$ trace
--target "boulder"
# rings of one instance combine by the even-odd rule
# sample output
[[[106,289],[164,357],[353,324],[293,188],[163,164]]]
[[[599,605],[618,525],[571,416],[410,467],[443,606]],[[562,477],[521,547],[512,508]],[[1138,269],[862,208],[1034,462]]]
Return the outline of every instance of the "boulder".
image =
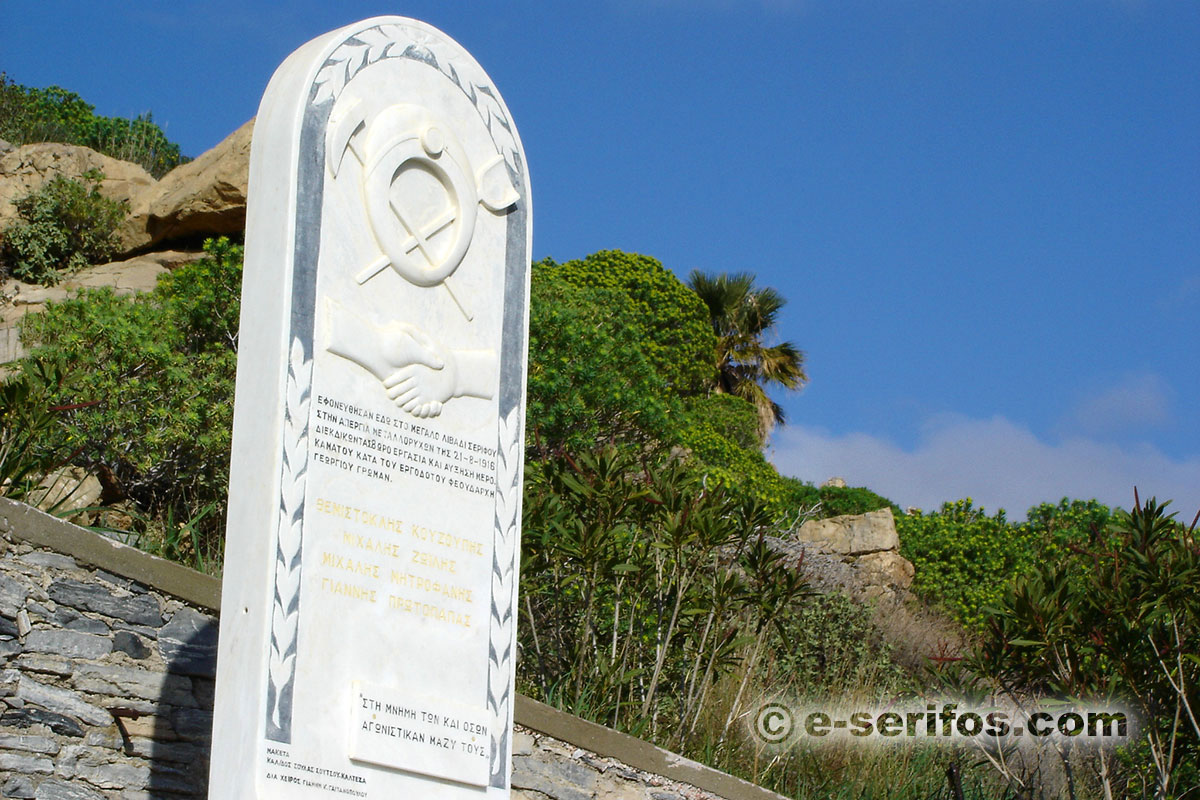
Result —
[[[136,205],[136,198],[155,186],[154,178],[140,166],[112,158],[85,147],[55,143],[36,143],[22,146],[0,156],[0,230],[18,217],[14,202],[39,188],[56,176],[78,178],[91,169],[99,169],[106,175],[100,186],[101,193],[110,198]]]
[[[899,541],[894,518],[889,507],[862,515],[847,515],[805,522],[798,531],[797,537],[799,541],[813,544],[824,550],[848,556],[859,556],[871,553],[898,549]]]
[[[80,272],[60,284],[69,291],[85,288],[112,287],[117,295],[125,295],[149,291],[154,288],[160,275],[184,264],[203,258],[205,254],[201,251],[181,251],[169,250],[144,254],[122,261],[117,261],[95,266]]]
[[[860,579],[864,584],[885,587],[893,589],[907,589],[911,586],[915,571],[913,564],[894,551],[882,551],[865,555],[856,559],[855,564],[859,572]]]
[[[28,502],[42,510],[65,516],[71,512],[98,505],[103,488],[98,479],[82,468],[69,466],[61,468],[45,476],[38,486],[29,495]]]
[[[130,216],[118,233],[121,252],[126,253],[142,250],[160,243],[223,235],[240,235],[244,229],[250,143],[254,120],[250,120],[216,146],[193,161],[175,168],[154,185],[134,198]]]
[[[834,476],[822,483],[820,488],[825,488],[829,487],[836,488],[846,488],[847,484],[844,478]]]

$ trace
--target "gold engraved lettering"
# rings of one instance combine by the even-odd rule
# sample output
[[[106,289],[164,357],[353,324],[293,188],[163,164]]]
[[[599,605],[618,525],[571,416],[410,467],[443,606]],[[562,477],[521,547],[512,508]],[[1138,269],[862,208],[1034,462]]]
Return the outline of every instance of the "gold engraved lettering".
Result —
[[[343,570],[352,574],[375,579],[380,578],[380,569],[378,565],[345,557],[325,550],[321,557],[321,566],[327,567],[338,570]]]
[[[316,510],[320,513],[330,515],[338,518],[350,520],[369,527],[401,534],[404,524],[402,520],[357,508],[353,506],[318,497],[315,503]]]
[[[419,602],[408,598],[389,594],[388,599],[389,608],[409,613],[449,625],[467,628],[471,628],[471,615],[459,613],[433,604]]]
[[[455,560],[442,557],[420,551],[413,551],[412,559],[412,563],[422,565],[453,574],[457,574],[457,565]]]
[[[484,556],[484,547],[481,543],[456,535],[422,526],[415,523],[411,525],[410,532],[413,537],[448,549],[457,552],[480,556]]]
[[[397,544],[380,540],[360,534],[342,531],[342,543],[347,546],[369,552],[378,555],[399,559],[403,558],[408,550]]]
[[[392,570],[390,573],[390,582],[395,585],[441,595],[449,599],[469,603],[473,601],[473,589],[451,584],[445,583],[406,571]]]
[[[373,603],[375,602],[376,590],[350,583],[334,580],[327,577],[321,577],[321,590],[332,594]]]

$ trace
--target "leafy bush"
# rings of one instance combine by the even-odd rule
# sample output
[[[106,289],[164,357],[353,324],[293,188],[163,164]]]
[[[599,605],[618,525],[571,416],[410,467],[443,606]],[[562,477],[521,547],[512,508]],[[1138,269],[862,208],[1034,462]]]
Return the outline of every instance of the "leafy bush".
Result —
[[[639,334],[639,349],[671,389],[681,395],[695,394],[710,385],[715,371],[716,341],[704,303],[656,259],[646,256],[615,251],[601,251],[582,259],[559,264],[547,259],[536,266],[578,287],[602,288],[620,292],[628,298],[628,303],[615,310],[605,309],[604,314],[621,314],[623,322]]]
[[[761,450],[763,442],[759,436],[757,414],[753,404],[742,398],[731,394],[715,393],[687,398],[683,423],[684,427],[704,426],[721,435],[736,447],[756,451]]]
[[[983,608],[999,600],[1012,577],[1025,571],[1032,565],[1035,551],[1027,530],[1010,525],[1003,509],[989,517],[983,508],[976,508],[970,498],[944,504],[937,513],[901,515],[897,520],[902,555],[914,564],[915,572],[912,590],[945,607],[968,626],[977,628],[983,621]]]
[[[980,643],[969,662],[969,674],[982,689],[1019,701],[1046,696],[1079,702],[1125,705],[1141,723],[1130,728],[1136,742],[1115,757],[1062,752],[1063,760],[1075,758],[1077,775],[1089,777],[1104,796],[1185,797],[1200,790],[1200,599],[1200,552],[1193,529],[1179,525],[1153,497],[1130,512],[1117,512],[1106,540],[1069,547],[1058,560],[1041,559],[1034,569],[1008,589],[987,612]],[[1104,516],[1098,504],[1061,505],[1050,514],[1092,521]]]
[[[913,562],[916,572],[912,589],[932,602],[943,605],[969,627],[978,629],[984,619],[984,609],[998,601],[1016,580],[1031,572],[1037,563],[1064,558],[1071,548],[1100,538],[1112,515],[1108,508],[1097,502],[1062,500],[1058,505],[1042,504],[1029,510],[1026,523],[1011,524],[1002,510],[990,517],[969,498],[944,504],[939,512],[897,516],[902,555]]]
[[[90,291],[23,319],[22,338],[31,349],[26,363],[73,372],[74,382],[50,394],[58,404],[88,404],[71,412],[60,435],[79,450],[79,459],[105,467],[125,494],[150,514],[187,520],[212,503],[218,510],[207,518],[204,559],[211,561],[219,555],[217,536],[223,528],[237,344],[242,249],[225,239],[206,242],[208,257],[161,276],[154,291],[134,297],[118,297],[109,289]]]
[[[532,275],[527,410],[530,456],[540,458],[552,453],[585,452],[603,444],[625,443],[646,446],[667,440],[680,406],[678,400],[643,353],[644,336],[629,321],[633,314],[626,294],[610,289],[576,286],[543,264],[535,264]]]
[[[57,142],[84,146],[118,159],[139,164],[157,179],[185,160],[180,154],[179,146],[169,141],[148,113],[131,119],[96,116],[93,107],[76,94],[56,86],[41,89],[22,86],[9,80],[5,74],[0,73],[0,138],[17,145],[39,142]]]
[[[0,494],[19,499],[25,497],[43,475],[58,466],[68,454],[52,434],[59,421],[60,409],[54,407],[51,396],[62,391],[66,383],[64,375],[55,368],[28,362],[19,370],[0,381]]]
[[[830,594],[813,598],[806,603],[783,610],[788,639],[779,638],[775,641],[770,675],[764,677],[763,685],[785,687],[791,695],[816,699],[842,693],[849,686],[870,686],[896,689],[903,681],[904,673],[892,660],[889,646],[880,642],[880,633],[875,630],[861,605],[840,594]]]
[[[97,170],[90,170],[79,180],[56,176],[39,189],[18,200],[15,207],[21,219],[7,226],[0,242],[0,260],[14,277],[33,283],[52,285],[66,275],[107,259],[115,250],[115,232],[127,213],[126,204],[103,197],[98,190],[104,175]]]
[[[854,514],[859,515],[891,507],[894,514],[899,514],[900,510],[893,502],[864,487],[822,486],[818,491],[821,503],[820,517],[829,517]]]
[[[689,469],[722,487],[744,501],[755,500],[765,504],[777,517],[788,510],[782,505],[782,485],[780,476],[759,450],[741,447],[721,433],[717,426],[701,418],[692,417],[692,424],[677,432],[678,442],[690,452]]]
[[[701,715],[715,683],[737,665],[748,646],[751,670],[782,610],[803,596],[805,587],[795,571],[757,537],[770,522],[761,504],[741,503],[718,488],[705,486],[678,463],[642,463],[629,451],[610,450],[547,461],[527,473],[521,575],[525,621],[520,631],[523,656],[519,678],[528,691],[593,718],[660,736],[660,741],[683,742]]]

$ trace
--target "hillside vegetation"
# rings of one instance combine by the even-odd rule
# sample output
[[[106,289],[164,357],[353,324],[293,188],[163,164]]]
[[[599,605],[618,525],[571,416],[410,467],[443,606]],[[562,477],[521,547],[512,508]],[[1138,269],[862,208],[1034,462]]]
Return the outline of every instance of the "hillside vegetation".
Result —
[[[765,439],[783,417],[767,392],[796,389],[806,382],[802,353],[793,343],[768,344],[785,300],[747,275],[692,275],[687,285],[655,258],[612,250],[561,263],[548,258],[532,265],[519,676],[519,690],[575,713],[623,729],[796,797],[938,797],[956,789],[971,797],[1185,797],[1199,792],[1200,554],[1191,528],[1177,522],[1157,500],[1136,498],[1131,513],[1073,499],[1035,507],[1020,525],[961,500],[929,513],[906,514],[866,487],[819,487],[779,474],[763,455]],[[104,489],[99,507],[85,511],[93,525],[201,570],[220,574],[234,375],[237,354],[242,247],[227,238],[207,241],[205,257],[162,276],[153,292],[123,297],[107,289],[89,290],[25,318],[20,334],[29,351],[0,384],[0,481],[7,496],[30,499],[42,477],[67,464],[97,475]],[[1106,752],[1058,742],[1032,759],[981,747],[767,747],[750,733],[753,716],[764,698],[783,697],[818,704],[831,698],[875,706],[948,693],[965,699],[996,698],[1027,704],[1049,699],[1123,703],[1144,722],[1128,746]],[[902,553],[916,566],[913,595],[877,609],[812,589],[807,571],[771,543],[790,540],[803,520],[884,509],[896,513]],[[29,90],[0,81],[0,98],[18,98],[18,128],[87,104],[60,90]]]
[[[93,106],[74,93],[60,87],[30,88],[12,82],[0,71],[0,138],[14,145],[42,142],[53,142],[81,145],[117,159],[138,164],[157,179],[187,159],[181,156],[179,146],[168,139],[149,112],[131,119],[95,115]]]

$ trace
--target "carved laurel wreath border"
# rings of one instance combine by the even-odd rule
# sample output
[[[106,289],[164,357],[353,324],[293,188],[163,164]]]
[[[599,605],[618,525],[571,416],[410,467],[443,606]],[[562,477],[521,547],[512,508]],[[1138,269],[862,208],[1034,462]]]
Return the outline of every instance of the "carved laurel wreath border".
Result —
[[[319,70],[314,81],[316,90],[311,102],[315,105],[337,98],[348,83],[365,67],[390,58],[410,59],[422,62],[441,72],[465,94],[480,115],[499,153],[503,155],[513,175],[521,174],[522,167],[513,128],[493,87],[478,65],[458,59],[457,48],[425,31],[400,23],[385,23],[356,33],[337,48]]]
[[[313,362],[306,354],[299,338],[294,338],[289,353],[283,437],[283,458],[275,573],[275,585],[268,667],[269,686],[268,699],[268,723],[280,732],[290,728],[291,695],[298,641],[299,600],[302,554],[303,513],[307,478],[307,448]]]
[[[303,511],[307,466],[308,408],[313,365],[298,337],[291,347],[288,374],[280,510],[269,664],[268,718],[271,725],[290,739],[291,690],[294,679],[298,627]],[[492,716],[491,735],[490,786],[504,788],[511,712],[511,677],[515,619],[516,547],[519,527],[520,485],[522,422],[519,403],[498,420],[498,449],[491,603],[489,629],[487,704]],[[358,32],[337,47],[316,75],[311,103],[315,106],[336,98],[363,68],[387,58],[405,58],[431,65],[460,88],[474,106],[513,176],[520,175],[522,165],[512,125],[490,83],[476,64],[459,62],[452,46],[424,31],[399,23],[386,23]]]

